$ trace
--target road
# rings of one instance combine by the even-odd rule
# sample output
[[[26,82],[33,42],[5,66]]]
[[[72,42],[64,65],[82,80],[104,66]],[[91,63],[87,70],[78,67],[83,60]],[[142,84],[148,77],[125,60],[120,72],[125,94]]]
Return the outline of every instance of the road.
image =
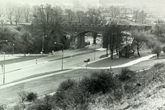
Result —
[[[7,64],[5,67],[5,83],[8,83],[25,78],[31,76],[39,74],[37,75],[39,75],[43,74],[47,72],[55,71],[56,70],[60,70],[61,68],[62,61],[61,58],[61,51],[60,51],[54,55],[50,55],[50,56],[38,59],[16,63],[11,64]],[[97,58],[98,60],[101,55],[105,54],[105,51],[95,51],[95,55],[94,52],[94,50],[90,49],[86,50],[87,49],[82,50],[75,50],[69,51],[71,50],[65,51],[64,50],[64,54],[63,65],[64,69],[70,69],[74,67],[84,67],[84,60],[88,58],[92,59],[90,60],[93,61],[94,61],[94,54],[95,56],[95,61]],[[2,72],[1,72],[0,77],[0,84],[3,84],[3,76]],[[0,68],[0,72],[1,70],[2,71],[2,68]]]

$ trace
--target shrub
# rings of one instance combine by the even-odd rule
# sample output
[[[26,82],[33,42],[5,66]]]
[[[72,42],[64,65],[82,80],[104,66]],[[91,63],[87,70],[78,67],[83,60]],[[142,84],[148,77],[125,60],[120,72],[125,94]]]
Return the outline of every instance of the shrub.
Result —
[[[154,47],[152,51],[152,53],[158,54],[157,55],[157,57],[158,59],[161,51],[161,47],[158,45]]]
[[[27,110],[53,110],[51,109],[55,110],[57,109],[53,109],[52,104],[51,106],[51,101],[49,96],[45,96],[44,99],[35,100],[32,104],[32,106],[31,104],[28,108],[27,106]]]
[[[76,85],[76,81],[71,79],[69,79],[67,80],[62,82],[59,86],[57,90],[58,91],[65,91],[69,89],[70,89]]]
[[[111,91],[111,90],[115,89],[115,81],[113,77],[112,73],[111,73],[104,71],[98,71],[100,72],[96,72],[92,73],[90,77],[88,78],[89,77],[84,77],[80,82],[80,84],[81,88],[82,88],[86,91],[92,94],[96,94],[100,92],[102,92],[104,94]]]
[[[136,72],[132,71],[128,68],[122,68],[121,72],[118,77],[120,81],[125,82],[123,81],[127,81],[134,77],[135,73]]]
[[[36,100],[38,96],[37,93],[35,93],[31,92],[27,94],[26,99],[26,100],[30,102]]]
[[[98,72],[94,72],[90,75],[92,76],[82,78],[82,80],[78,83],[77,83],[73,80],[67,80],[61,83],[58,89],[58,90],[54,96],[53,96],[55,100],[55,104],[57,104],[57,106],[65,110],[69,109],[84,110],[88,109],[88,105],[91,99],[91,96],[94,94],[101,93],[106,94],[104,93],[110,92],[110,91],[115,89],[115,81],[113,77],[112,73],[111,73],[104,71],[100,71]]]
[[[165,45],[163,48],[162,46],[162,50],[165,54]]]
[[[5,109],[4,105],[0,105],[0,110],[5,110]]]
[[[164,63],[158,63],[154,64],[154,66],[156,69],[160,69],[164,67],[165,65]]]
[[[25,106],[22,104],[18,104],[14,106],[12,110],[24,110]]]
[[[64,110],[87,110],[88,104],[90,98],[90,94],[87,94],[89,93],[83,91],[82,88],[79,87],[75,85],[75,86],[71,88],[73,89],[68,89],[64,91],[60,91],[58,92],[53,96],[55,100],[55,104],[60,108]]]

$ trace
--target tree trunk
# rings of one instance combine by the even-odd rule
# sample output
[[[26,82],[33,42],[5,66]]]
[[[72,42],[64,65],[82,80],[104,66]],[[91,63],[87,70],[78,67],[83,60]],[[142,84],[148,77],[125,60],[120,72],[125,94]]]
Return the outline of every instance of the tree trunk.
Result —
[[[139,47],[138,49],[137,47],[137,53],[140,58],[140,56]]]
[[[113,59],[113,49],[109,50],[111,51],[111,59]]]
[[[12,25],[12,20],[10,20],[10,24]]]
[[[106,55],[108,58],[108,48],[106,48]]]
[[[120,49],[116,48],[116,53],[119,57],[119,51],[118,50]]]
[[[96,40],[97,34],[96,32],[93,32],[93,44],[96,44]]]
[[[159,53],[157,53],[157,59],[159,59]]]

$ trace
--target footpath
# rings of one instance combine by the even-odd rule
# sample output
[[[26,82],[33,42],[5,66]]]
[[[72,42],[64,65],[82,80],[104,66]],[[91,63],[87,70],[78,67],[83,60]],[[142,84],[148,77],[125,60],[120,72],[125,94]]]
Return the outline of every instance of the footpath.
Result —
[[[108,69],[113,68],[111,69],[116,68],[121,68],[131,66],[144,61],[148,60],[153,57],[157,55],[156,54],[153,54],[146,56],[138,58],[139,59],[134,60],[124,64],[115,66],[101,67],[101,64],[100,67],[95,68],[97,67],[87,67],[87,69]],[[94,63],[92,62],[88,64]],[[105,59],[105,58],[104,57],[104,59]]]

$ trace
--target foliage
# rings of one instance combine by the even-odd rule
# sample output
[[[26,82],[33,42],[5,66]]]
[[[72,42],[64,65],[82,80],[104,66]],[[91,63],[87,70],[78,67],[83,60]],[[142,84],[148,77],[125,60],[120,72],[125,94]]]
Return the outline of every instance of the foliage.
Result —
[[[0,105],[0,110],[5,110],[5,109],[4,105]]]
[[[154,67],[159,70],[160,69],[164,67],[165,65],[164,63],[158,63],[154,64]]]
[[[73,80],[70,80],[70,79],[63,82],[62,82],[57,90],[57,93],[54,95],[55,103],[57,106],[63,109],[74,109],[83,110],[88,108],[88,104],[90,100],[92,95],[99,93],[103,93],[104,94],[111,91],[115,89],[115,81],[113,77],[112,73],[111,73],[104,71],[101,71],[97,72],[93,72],[90,77],[85,77],[77,83]]]
[[[76,81],[74,80],[69,79],[67,80],[62,82],[59,86],[57,90],[58,91],[68,91],[66,90],[71,89],[76,85]]]
[[[141,47],[142,49],[142,47],[145,43],[149,43],[149,40],[147,39],[149,39],[151,35],[144,31],[133,30],[131,33],[134,38],[133,42],[133,46],[134,44],[136,49],[137,49],[137,53],[140,58],[140,51],[139,53],[140,49]]]
[[[162,50],[165,54],[165,45],[163,48],[162,46]]]
[[[65,10],[66,16],[66,21],[69,22],[67,23],[71,25],[73,21],[75,21],[76,16],[75,15],[74,11],[70,10],[72,9],[67,9]]]
[[[28,110],[53,110],[51,109],[55,110],[57,109],[54,109],[52,105],[51,104],[51,97],[50,96],[46,96],[42,99],[39,99],[34,101],[32,104],[33,105],[28,106],[27,109]]]
[[[78,19],[78,23],[82,24],[86,21],[83,19],[85,17],[85,13],[82,11],[76,11],[77,19]]]
[[[159,44],[159,42],[157,38],[155,37],[157,36],[151,36],[146,43],[146,46],[150,49],[152,50],[155,46]]]
[[[152,30],[152,33],[157,37],[158,41],[162,42],[163,44],[165,41],[165,26],[164,21],[160,20],[157,20],[156,22],[156,26],[155,24]]]
[[[161,47],[158,45],[157,45],[153,48],[152,53],[158,54],[157,55],[157,57],[158,59],[161,51]]]
[[[31,92],[26,92],[25,91],[18,93],[18,94],[20,98],[22,104],[23,103],[26,101],[32,102],[32,101],[36,100],[38,96],[37,93]]]
[[[26,99],[26,100],[30,102],[36,100],[38,96],[37,93],[35,93],[31,92],[27,94]]]
[[[125,82],[123,81],[127,81],[133,78],[135,77],[133,76],[137,73],[133,71],[132,72],[129,68],[125,67],[127,68],[122,68],[121,72],[118,77],[120,81]]]
[[[93,72],[89,77],[85,77],[80,80],[77,83],[75,80],[69,79],[61,83],[59,87],[57,92],[52,96],[47,95],[43,98],[37,99],[27,105],[25,109],[21,104],[19,104],[14,107],[18,110],[24,109],[29,110],[57,110],[61,109],[64,110],[87,110],[91,108],[91,104],[98,105],[98,104],[102,104],[105,108],[111,104],[118,103],[118,102],[121,104],[122,99],[125,100],[125,98],[130,98],[136,95],[149,85],[153,88],[154,83],[160,81],[164,81],[165,76],[159,71],[156,70],[159,69],[163,69],[164,71],[164,64],[162,63],[158,63],[148,70],[145,70],[140,72],[136,72],[132,71],[128,68],[124,68],[122,69],[120,74],[115,76],[110,72],[108,71],[103,71]]]
[[[110,25],[112,26],[107,27],[104,34],[103,38],[103,42],[104,48],[105,46],[108,50],[108,46],[109,47],[111,55],[111,59],[113,59],[113,57],[114,49],[119,50],[120,49],[120,45],[118,44],[121,44],[122,40],[122,37],[121,30],[120,26],[117,26],[117,22],[116,21],[112,21]]]
[[[14,106],[13,109],[14,110],[24,110],[24,105],[22,104],[18,104]]]
[[[138,23],[145,24],[146,23],[147,13],[143,12],[145,11],[139,11],[137,10],[133,12],[133,17],[136,23]]]
[[[62,84],[61,82],[62,86],[60,84],[61,91],[57,91],[55,95],[53,97],[55,98],[52,98],[56,101],[55,102],[56,105],[64,110],[69,110],[67,109],[71,110],[75,109],[82,110],[87,109],[88,105],[88,101],[90,96],[90,94],[89,94],[77,85],[74,80],[66,80],[68,81],[64,81]],[[68,85],[69,84],[65,84],[69,81],[70,84]],[[67,87],[65,86],[64,88],[64,85],[67,85]]]
[[[103,17],[101,15],[101,11],[98,9],[93,8],[89,8],[87,12],[86,13],[87,17],[86,15],[86,23],[88,24],[92,24],[96,25],[100,24],[103,19]]]
[[[100,71],[98,72],[93,72],[89,78],[88,77],[84,77],[80,82],[80,84],[81,88],[82,88],[86,91],[92,94],[96,94],[101,92],[102,93],[104,94],[111,91],[115,89],[115,81],[113,77],[112,73],[104,71]]]
[[[34,33],[37,32],[41,33],[40,34],[39,37],[41,37],[40,43],[42,46],[44,50],[41,50],[47,53],[48,52],[53,51],[51,50],[55,48],[55,45],[53,43],[54,41],[59,42],[61,42],[63,39],[63,37],[62,37],[65,32],[63,30],[61,24],[64,23],[65,19],[64,21],[63,10],[59,7],[53,7],[50,5],[44,5],[46,6],[40,5],[42,6],[37,6],[35,7],[34,18],[32,21],[33,29]],[[64,45],[65,46],[67,44],[64,44]],[[67,40],[66,38],[65,40]],[[66,42],[62,42],[64,43]]]

